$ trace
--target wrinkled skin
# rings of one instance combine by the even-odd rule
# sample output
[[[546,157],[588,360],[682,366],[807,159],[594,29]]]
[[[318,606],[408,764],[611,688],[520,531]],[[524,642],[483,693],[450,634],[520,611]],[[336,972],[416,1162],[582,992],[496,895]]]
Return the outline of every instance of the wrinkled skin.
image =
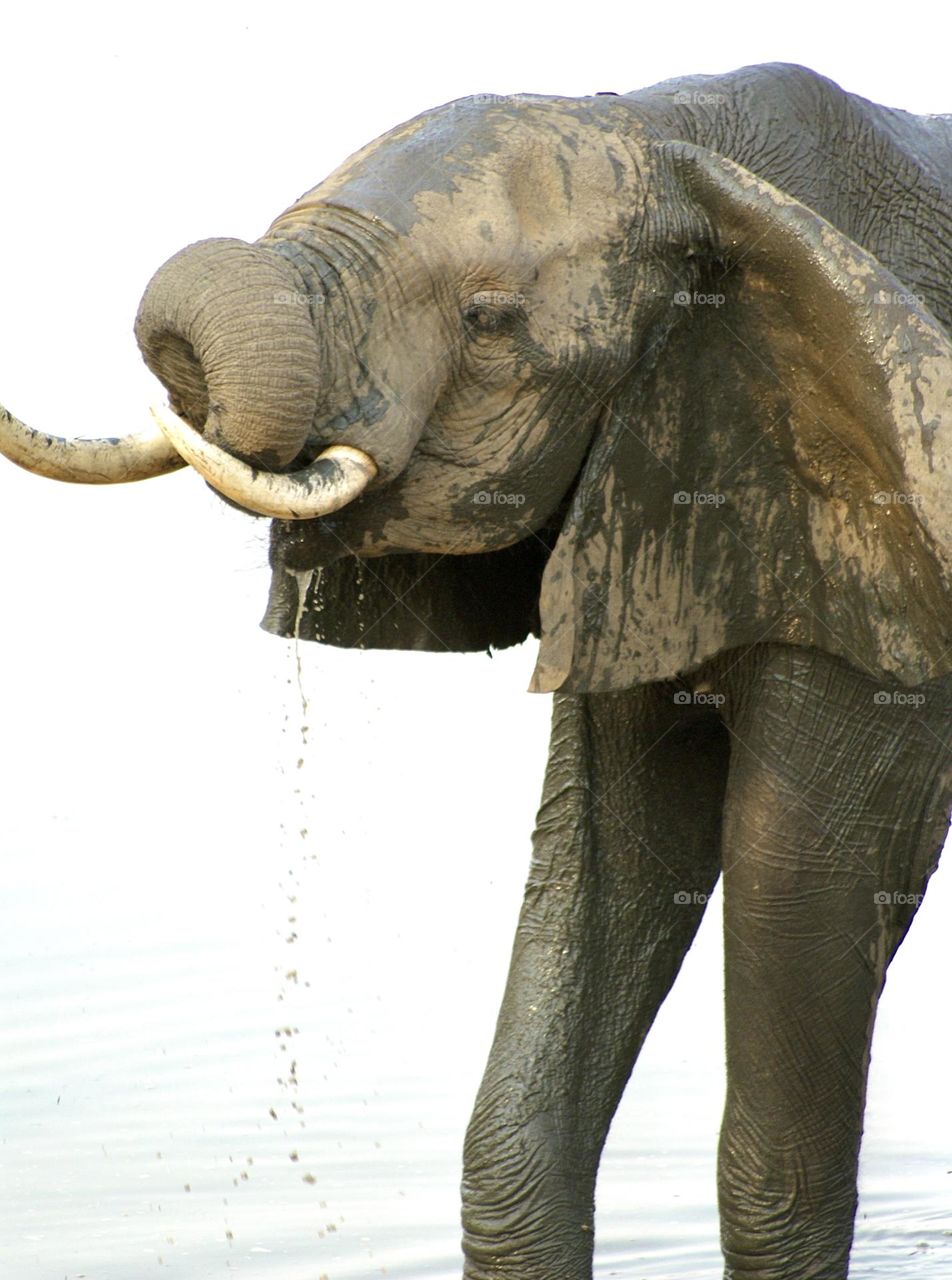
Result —
[[[362,496],[319,520],[274,522],[269,630],[345,645],[476,650],[542,636],[534,688],[556,691],[549,767],[507,991],[466,1144],[463,1189],[465,1276],[472,1280],[584,1280],[591,1275],[595,1174],[608,1125],[644,1038],[694,936],[717,876],[724,874],[728,1088],[718,1165],[725,1274],[767,1280],[845,1277],[856,1205],[856,1174],[872,1028],[886,970],[935,868],[952,800],[952,481],[947,441],[952,403],[952,118],[918,118],[873,105],[798,67],[773,66],[669,83],[623,97],[467,99],[435,110],[375,141],[283,214],[253,249],[223,240],[192,247],[159,271],[142,302],[136,334],[178,412],[228,455],[291,474],[337,443],[367,452],[378,472]]]

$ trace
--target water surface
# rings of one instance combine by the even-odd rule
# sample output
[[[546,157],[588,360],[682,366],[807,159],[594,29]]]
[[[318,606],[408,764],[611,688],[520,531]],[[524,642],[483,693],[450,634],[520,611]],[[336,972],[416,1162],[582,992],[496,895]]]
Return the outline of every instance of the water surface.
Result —
[[[309,647],[301,658],[300,689],[294,650],[253,629],[263,593],[262,548],[249,544],[247,580],[204,581],[201,566],[234,554],[234,526],[215,527],[194,575],[157,498],[157,545],[138,546],[139,577],[86,578],[61,545],[57,615],[71,620],[69,662],[56,629],[13,630],[3,675],[4,892],[0,915],[0,1214],[0,1275],[15,1280],[122,1280],[159,1274],[194,1280],[235,1275],[272,1280],[458,1279],[458,1181],[463,1132],[490,1042],[526,869],[545,752],[549,699],[524,695],[533,656],[528,649],[494,659],[339,653]],[[655,1027],[608,1141],[598,1199],[596,1275],[638,1280],[719,1280],[713,1161],[723,1092],[718,899]],[[948,926],[952,905],[941,871],[890,975],[875,1044],[853,1278],[952,1276],[952,1119],[948,1083]],[[227,636],[221,662],[195,661]]]

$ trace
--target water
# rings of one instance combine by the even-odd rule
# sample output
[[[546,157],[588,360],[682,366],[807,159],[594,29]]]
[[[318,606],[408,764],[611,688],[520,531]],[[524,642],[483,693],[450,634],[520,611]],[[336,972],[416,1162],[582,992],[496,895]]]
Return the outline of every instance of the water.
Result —
[[[3,898],[0,907],[0,1276],[5,1280],[131,1280],[152,1275],[204,1280],[233,1275],[274,1280],[459,1279],[457,1186],[463,1133],[491,1037],[522,889],[547,737],[548,699],[524,695],[533,655],[527,650],[494,659],[336,653],[300,646],[300,681],[294,649],[254,630],[264,595],[261,545],[247,540],[247,569],[220,579],[208,567],[233,562],[246,526],[228,513],[197,537],[186,497],[170,527],[165,492],[155,493],[154,539],[148,534],[151,493],[101,497],[102,545],[135,513],[134,574],[121,556],[88,573],[89,497],[63,493],[86,532],[75,548],[57,541],[55,591],[18,560],[5,568],[11,598],[34,603],[8,633],[2,678]],[[723,1091],[718,899],[650,1038],[608,1142],[599,1193],[596,1276],[637,1280],[720,1280],[713,1161]],[[952,1111],[948,1084],[947,941],[952,897],[941,872],[889,977],[874,1052],[853,1279],[952,1275]]]
[[[372,810],[351,814],[357,838],[285,825],[270,847],[242,850],[227,874],[189,875],[188,860],[146,842],[143,859],[168,871],[144,887],[103,864],[100,883],[40,859],[42,874],[7,907],[3,988],[2,1200],[7,1227],[0,1245],[0,1275],[28,1280],[122,1280],[141,1275],[266,1277],[270,1280],[362,1280],[366,1276],[458,1278],[457,1188],[463,1131],[491,1031],[523,869],[502,848],[489,850],[478,870],[456,861],[436,836],[446,817],[438,800],[435,813],[418,823],[419,844],[400,844],[400,862],[379,849]],[[596,1276],[644,1280],[718,1280],[713,1160],[721,1092],[716,900],[669,1005],[663,1011],[619,1115],[604,1161],[599,1204]],[[952,1272],[948,1126],[935,1133],[896,1102],[897,1079],[871,1100],[872,1122],[854,1276],[940,1277]],[[197,822],[190,832],[200,847],[211,837]],[[292,796],[306,770],[284,776]]]
[[[351,966],[367,939],[313,938],[306,949],[322,875],[302,868],[298,898],[314,895],[296,944],[282,941],[265,911],[256,937],[240,926],[230,945],[193,943],[189,948],[47,949],[4,986],[3,1198],[7,1229],[0,1250],[3,1276],[119,1279],[156,1273],[193,1278],[233,1274],[287,1280],[353,1280],[374,1275],[449,1279],[459,1275],[456,1235],[458,1152],[479,1064],[480,1037],[457,1018],[452,990],[461,957],[441,952],[441,979],[398,953],[395,923],[380,936],[376,902],[362,918],[388,955],[388,974],[369,984]],[[658,1027],[662,1042],[641,1063],[604,1160],[598,1224],[598,1277],[716,1280],[720,1273],[713,1199],[713,1158],[720,1084],[713,1062],[687,1047],[682,1024],[679,1049],[670,1026]],[[951,1263],[947,1161],[920,1131],[913,1147],[893,1134],[879,1134],[866,1169],[855,1276],[948,1276]],[[282,947],[294,952],[310,986],[282,979]],[[702,985],[704,953],[716,940],[712,929],[685,976],[690,988]]]

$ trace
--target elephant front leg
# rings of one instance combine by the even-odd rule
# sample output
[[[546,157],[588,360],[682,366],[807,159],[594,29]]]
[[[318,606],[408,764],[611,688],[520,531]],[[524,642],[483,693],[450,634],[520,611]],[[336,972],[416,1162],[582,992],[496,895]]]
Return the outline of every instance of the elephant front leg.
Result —
[[[463,1191],[465,1276],[473,1280],[584,1280],[591,1276],[595,1176],[607,1130],[641,1044],[697,930],[704,904],[718,876],[720,819],[728,753],[725,732],[715,717],[685,717],[669,685],[625,693],[556,698],[548,773],[535,837],[533,861],[496,1035],[465,1144]]]
[[[728,1278],[738,1280],[843,1280],[847,1273],[857,1195],[856,1179],[873,1024],[887,966],[915,912],[945,835],[950,789],[950,695],[937,684],[925,693],[930,702],[886,701],[876,683],[822,653],[776,647],[736,671],[738,715],[730,717],[732,758],[727,792],[723,854],[728,1088],[719,1155],[721,1226]]]

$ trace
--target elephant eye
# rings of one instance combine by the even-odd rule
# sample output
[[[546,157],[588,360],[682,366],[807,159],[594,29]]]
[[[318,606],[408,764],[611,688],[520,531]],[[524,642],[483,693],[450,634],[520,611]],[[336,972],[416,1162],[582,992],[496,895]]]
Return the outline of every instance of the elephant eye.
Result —
[[[501,333],[511,328],[516,318],[515,309],[501,307],[485,301],[478,301],[466,307],[462,312],[464,327],[468,336],[474,338],[484,335]]]

